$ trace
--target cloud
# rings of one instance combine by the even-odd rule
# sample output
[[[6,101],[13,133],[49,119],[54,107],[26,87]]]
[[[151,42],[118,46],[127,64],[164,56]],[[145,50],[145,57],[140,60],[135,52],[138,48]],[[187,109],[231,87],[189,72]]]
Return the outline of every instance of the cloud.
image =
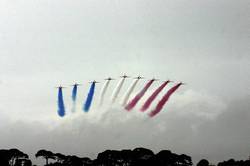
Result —
[[[15,122],[9,122],[9,129],[0,128],[1,134],[1,147],[17,147],[30,154],[34,154],[38,149],[45,148],[57,152],[68,154],[76,154],[80,156],[88,156],[92,158],[96,157],[97,153],[106,149],[117,149],[132,148],[140,146],[152,149],[157,152],[163,149],[169,149],[178,153],[185,153],[191,155],[195,161],[203,157],[215,162],[222,159],[226,159],[232,156],[238,158],[248,154],[250,147],[246,146],[250,136],[247,125],[250,119],[249,106],[248,102],[250,97],[248,96],[242,100],[235,100],[228,104],[220,100],[215,96],[211,96],[189,90],[179,95],[174,95],[164,110],[154,118],[149,118],[144,114],[135,109],[129,113],[117,106],[91,110],[88,114],[81,112],[74,114],[63,119],[52,119],[46,122],[32,121],[34,122],[26,122],[19,120]]]
[[[0,6],[1,15],[0,24],[1,35],[0,40],[0,81],[4,80],[0,87],[0,129],[1,133],[0,147],[17,147],[31,154],[40,148],[45,148],[68,154],[75,153],[79,155],[94,157],[98,152],[108,148],[132,148],[139,146],[147,147],[157,151],[161,149],[170,149],[177,152],[191,154],[196,160],[204,156],[214,161],[229,156],[241,157],[250,151],[246,143],[250,139],[247,131],[249,118],[248,107],[249,96],[238,99],[250,93],[246,89],[250,82],[249,72],[250,60],[248,43],[249,39],[248,6],[246,1],[230,1],[226,0],[205,2],[194,0],[182,2],[159,0],[155,1],[147,0],[142,3],[138,0],[110,2],[112,1],[80,1],[70,2],[61,0],[52,2],[32,1],[15,2],[3,1]],[[82,102],[77,106],[80,111],[88,89],[87,81],[94,79],[101,80],[107,74],[114,77],[119,76],[123,71],[132,76],[141,74],[148,78],[153,76],[161,79],[184,80],[192,90],[183,90],[173,95],[163,111],[153,119],[149,119],[146,115],[134,110],[130,113],[125,112],[122,108],[116,105],[110,108],[94,108],[87,114],[80,112],[62,119],[56,118],[56,92],[54,87],[60,84],[69,85],[76,81],[84,84],[80,89],[78,98]],[[66,105],[69,106],[71,90],[64,90]],[[141,88],[143,82],[139,82],[137,90]],[[112,82],[111,89],[116,85]]]
[[[249,100],[250,96],[246,96],[241,98],[240,98],[230,102],[227,107],[226,111],[221,114],[215,119],[207,122],[198,127],[199,134],[195,141],[197,146],[201,145],[199,146],[202,150],[204,155],[208,155],[216,161],[217,160],[227,159],[231,157],[236,158],[246,159],[249,155],[250,147],[249,143],[250,137],[249,130],[250,110],[249,112],[250,105]]]

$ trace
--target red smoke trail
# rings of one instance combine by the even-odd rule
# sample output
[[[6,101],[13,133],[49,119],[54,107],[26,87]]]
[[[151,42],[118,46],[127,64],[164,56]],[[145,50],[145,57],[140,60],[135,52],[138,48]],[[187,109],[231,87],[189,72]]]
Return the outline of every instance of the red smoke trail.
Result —
[[[168,100],[171,95],[180,87],[180,85],[184,84],[183,83],[179,83],[173,87],[169,90],[168,91],[162,98],[158,103],[156,107],[153,111],[149,113],[149,116],[152,117],[156,115],[156,114],[160,112],[163,107]]]
[[[149,97],[141,108],[140,111],[144,112],[145,111],[149,108],[151,104],[158,95],[170,81],[167,81],[165,82],[153,92],[151,96]]]
[[[127,111],[131,111],[137,103],[143,96],[145,93],[149,88],[155,80],[156,79],[151,79],[153,80],[150,80],[140,92],[127,104],[125,108]]]

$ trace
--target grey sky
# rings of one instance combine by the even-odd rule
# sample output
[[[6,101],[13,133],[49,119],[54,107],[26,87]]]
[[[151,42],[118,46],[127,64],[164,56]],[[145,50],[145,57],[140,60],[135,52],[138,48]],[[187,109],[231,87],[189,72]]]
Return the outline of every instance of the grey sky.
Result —
[[[250,89],[250,58],[249,54],[250,32],[250,4],[245,0],[209,0],[205,1],[193,0],[112,0],[84,0],[67,1],[63,0],[29,0],[23,1],[11,0],[0,0],[0,121],[0,130],[7,134],[0,139],[0,148],[18,146],[33,153],[40,146],[65,152],[92,155],[106,148],[125,148],[143,145],[156,150],[167,148],[183,153],[190,153],[198,159],[203,156],[215,161],[221,158],[225,159],[231,157],[247,157],[250,152],[250,146],[244,143],[250,140],[248,123],[240,123],[245,120],[249,121],[249,105],[245,104],[249,101]],[[132,113],[124,120],[119,118],[120,114],[110,112],[123,110],[117,105],[112,108],[99,109],[94,106],[94,111],[88,115],[81,113],[81,106],[88,89],[88,81],[94,79],[100,80],[108,76],[117,77],[125,72],[129,75],[136,76],[140,74],[148,78],[153,77],[188,82],[187,86],[181,88],[171,100],[165,110],[154,119],[145,121],[144,115]],[[78,113],[65,119],[58,119],[56,112],[56,91],[53,87],[60,84],[68,85],[76,81],[84,84],[79,90]],[[14,137],[22,137],[21,131],[30,139],[37,140],[38,136],[51,137],[51,141],[34,141],[34,148],[30,148],[28,143],[21,142]],[[69,132],[68,128],[86,132],[87,137],[79,136],[79,140],[71,140],[65,133]],[[104,133],[110,135],[103,143],[97,138],[91,147],[89,141]],[[65,96],[66,107],[70,109],[70,89],[65,89]],[[111,123],[107,123],[106,128],[102,130],[101,119],[105,117],[110,121],[114,119],[121,119]],[[100,119],[94,120],[99,111],[108,112],[100,115]],[[156,131],[155,135],[147,137],[149,130]],[[73,143],[78,141],[83,144],[80,148]],[[140,82],[136,89],[137,91],[145,82]],[[113,89],[117,81],[112,83],[109,92]],[[129,85],[132,80],[127,80],[125,87]],[[204,130],[210,135],[204,138]],[[100,92],[100,84],[97,88],[97,93]],[[138,123],[142,123],[141,128],[137,127]],[[219,144],[224,147],[217,150]],[[245,134],[239,133],[238,127]],[[157,137],[157,144],[152,140]],[[234,125],[228,125],[232,120]],[[137,129],[143,130],[138,134]],[[66,147],[65,142],[72,148]],[[131,124],[126,127],[125,122]],[[81,121],[86,119],[86,124]],[[213,126],[213,121],[218,127]],[[161,128],[157,123],[165,127]],[[233,135],[241,135],[239,138]],[[171,141],[165,141],[167,137]],[[153,88],[160,84],[156,83]]]

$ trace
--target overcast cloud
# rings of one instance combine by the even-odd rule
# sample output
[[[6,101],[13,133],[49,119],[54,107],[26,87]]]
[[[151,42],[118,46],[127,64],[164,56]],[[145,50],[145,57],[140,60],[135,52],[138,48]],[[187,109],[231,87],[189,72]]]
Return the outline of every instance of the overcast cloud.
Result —
[[[116,149],[131,148],[142,146],[150,148],[157,152],[162,149],[169,149],[175,152],[190,154],[196,161],[204,157],[214,162],[232,157],[246,160],[250,153],[249,111],[250,89],[250,46],[250,3],[244,0],[211,0],[207,1],[191,0],[117,0],[113,1],[81,0],[70,1],[62,0],[29,0],[23,1],[11,0],[0,0],[0,130],[1,134],[0,143],[0,148],[8,148],[17,147],[29,154],[34,154],[40,147],[67,154],[95,157],[97,153],[108,148]],[[109,76],[117,77],[125,72],[129,75],[136,76],[140,74],[148,78],[154,77],[187,82],[186,86],[181,87],[171,99],[162,112],[153,119],[149,119],[145,114],[140,114],[137,109],[128,114],[117,104],[111,107],[106,104],[102,109],[96,106],[101,85],[97,85],[94,107],[87,115],[81,112],[82,103],[86,96],[89,86],[87,82],[94,79],[99,80]],[[83,83],[79,90],[78,105],[78,113],[62,119],[58,118],[56,112],[56,103],[57,91],[53,88],[60,84],[67,86],[75,82]],[[70,89],[65,89],[64,93],[67,110],[70,110]],[[127,80],[121,93],[125,92],[132,80]],[[107,97],[115,86],[117,80],[111,83]],[[136,92],[144,85],[145,81],[141,81],[136,88]],[[158,86],[160,82],[153,84],[152,90]]]

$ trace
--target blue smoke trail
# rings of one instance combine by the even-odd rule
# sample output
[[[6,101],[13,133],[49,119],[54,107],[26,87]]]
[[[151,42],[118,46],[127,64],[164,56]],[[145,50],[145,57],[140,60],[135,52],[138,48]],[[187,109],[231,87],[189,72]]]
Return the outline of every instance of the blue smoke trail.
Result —
[[[73,87],[72,94],[72,99],[74,103],[76,101],[77,91],[77,85],[76,83]]]
[[[87,98],[85,103],[84,106],[83,110],[86,112],[88,112],[90,108],[94,94],[95,87],[95,83],[94,81],[91,85]]]
[[[76,108],[76,104],[77,92],[77,86],[79,85],[75,84],[73,87],[72,94],[72,102],[73,100],[72,107],[72,112],[75,112]]]
[[[62,117],[65,115],[65,108],[63,99],[63,95],[62,88],[59,88],[58,93],[58,114],[61,118]]]

